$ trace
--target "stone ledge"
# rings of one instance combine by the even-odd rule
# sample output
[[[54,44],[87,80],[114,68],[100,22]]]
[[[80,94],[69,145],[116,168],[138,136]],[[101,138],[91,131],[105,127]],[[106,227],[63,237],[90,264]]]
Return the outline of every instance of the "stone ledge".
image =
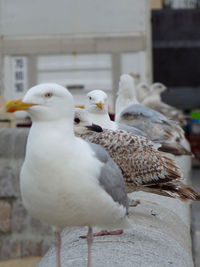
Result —
[[[124,232],[121,236],[107,236],[94,238],[94,243],[92,249],[92,258],[93,266],[98,267],[106,266],[107,267],[144,267],[148,266],[161,267],[173,266],[180,267],[193,267],[193,262],[191,252],[190,231],[181,220],[175,220],[174,222],[175,215],[171,217],[169,213],[164,216],[166,210],[160,210],[156,216],[152,215],[151,211],[153,206],[146,206],[146,202],[145,202],[136,208],[131,208],[131,216],[130,218],[133,224],[133,228]],[[62,248],[61,259],[63,266],[74,267],[81,267],[86,266],[87,260],[87,246],[86,241],[79,238],[80,235],[85,235],[87,232],[87,228],[81,229],[65,229],[62,234]],[[38,265],[38,267],[55,267],[55,248],[53,245]]]
[[[9,232],[11,227],[10,228],[11,223],[10,222],[11,218],[10,217],[11,209],[11,205],[8,201],[0,200],[0,232],[7,233],[5,232]]]
[[[11,158],[9,159],[16,158],[24,158],[25,152],[25,148],[28,135],[29,129],[14,128],[15,129],[1,128],[0,129],[0,146],[1,148],[0,153],[0,157],[7,158]]]
[[[21,259],[17,259],[6,261],[0,261],[0,266],[3,267],[35,267],[38,262],[39,262],[40,258],[41,257],[28,257]]]

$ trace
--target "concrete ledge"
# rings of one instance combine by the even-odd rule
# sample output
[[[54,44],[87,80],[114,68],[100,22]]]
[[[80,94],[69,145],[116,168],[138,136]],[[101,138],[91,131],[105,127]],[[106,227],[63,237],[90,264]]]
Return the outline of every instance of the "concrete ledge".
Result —
[[[38,262],[39,262],[40,258],[41,257],[28,257],[21,259],[17,259],[6,261],[0,261],[0,266],[3,267],[35,267]]]
[[[98,267],[102,266],[113,267],[117,266],[122,267],[144,267],[148,266],[157,267],[174,266],[179,267],[192,267],[193,265],[191,250],[190,229],[188,226],[171,211],[160,207],[155,203],[146,201],[142,201],[141,205],[135,208],[131,208],[130,212],[130,216],[133,223],[133,229],[126,230],[124,234],[120,236],[108,236],[95,238],[92,250],[92,258],[93,266]],[[66,266],[70,267],[74,266],[79,267],[86,266],[87,260],[87,246],[86,241],[79,238],[80,235],[84,235],[88,232],[86,228],[84,229],[78,229],[64,230],[62,234],[62,266]],[[55,267],[55,248],[53,245],[46,255],[38,265],[38,267]]]

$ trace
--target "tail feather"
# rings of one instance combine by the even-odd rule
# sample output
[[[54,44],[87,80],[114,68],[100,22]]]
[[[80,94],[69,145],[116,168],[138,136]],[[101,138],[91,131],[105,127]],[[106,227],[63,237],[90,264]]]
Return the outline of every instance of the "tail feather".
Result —
[[[182,172],[180,168],[176,163],[174,160],[169,157],[164,154],[166,153],[163,153],[162,158],[163,165],[168,174],[168,176],[172,177],[173,180],[180,179],[182,178]]]
[[[183,201],[193,200],[194,201],[200,201],[200,194],[195,191],[192,187],[186,185],[181,182],[177,181],[178,182],[172,183],[157,184],[148,186],[148,190],[141,190],[143,191],[147,191],[152,192],[152,193],[161,195],[166,196],[173,198],[177,198]]]
[[[193,154],[193,153],[189,151],[181,145],[177,143],[162,143],[161,147],[158,150],[163,152],[170,153],[177,156],[180,155],[185,155],[192,156]]]

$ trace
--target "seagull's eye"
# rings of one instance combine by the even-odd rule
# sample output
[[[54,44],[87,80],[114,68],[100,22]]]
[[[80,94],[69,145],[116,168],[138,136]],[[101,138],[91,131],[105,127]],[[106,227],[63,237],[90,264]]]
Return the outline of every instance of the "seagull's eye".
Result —
[[[53,93],[49,92],[47,94],[46,92],[44,96],[47,98],[49,98],[53,96]]]
[[[92,100],[92,98],[93,97],[89,96],[89,100]]]
[[[80,119],[79,118],[75,118],[74,121],[75,122],[78,124],[79,122],[80,124]]]

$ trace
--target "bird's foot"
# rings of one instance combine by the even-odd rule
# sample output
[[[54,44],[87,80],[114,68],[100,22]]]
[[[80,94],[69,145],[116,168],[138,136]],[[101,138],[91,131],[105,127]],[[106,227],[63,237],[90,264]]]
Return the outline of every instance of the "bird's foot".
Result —
[[[140,204],[140,200],[137,200],[131,199],[129,203],[129,207],[135,207]]]
[[[117,230],[111,231],[103,230],[99,232],[93,234],[93,237],[103,236],[108,235],[119,235],[123,233],[123,230]],[[87,237],[88,236],[80,236],[80,238],[84,238],[83,239]]]

